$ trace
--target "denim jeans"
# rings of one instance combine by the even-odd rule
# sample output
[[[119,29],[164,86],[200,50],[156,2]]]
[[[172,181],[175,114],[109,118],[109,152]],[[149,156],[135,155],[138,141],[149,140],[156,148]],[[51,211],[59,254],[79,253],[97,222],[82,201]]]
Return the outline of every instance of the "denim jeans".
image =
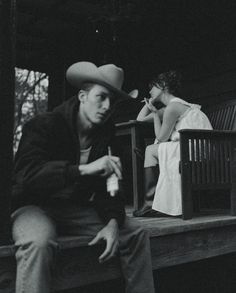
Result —
[[[16,253],[17,268],[16,289],[16,293],[50,293],[53,263],[57,246],[57,236],[62,234],[65,235],[73,235],[88,236],[92,239],[104,226],[93,207],[81,207],[69,205],[58,208],[44,210],[36,206],[31,205],[20,208],[12,214],[13,227],[12,228],[13,239],[17,248]],[[126,293],[155,293],[154,289],[151,260],[149,237],[147,231],[142,229],[136,220],[127,217],[124,226],[120,229],[119,244],[119,254],[121,263],[121,267],[125,281]]]

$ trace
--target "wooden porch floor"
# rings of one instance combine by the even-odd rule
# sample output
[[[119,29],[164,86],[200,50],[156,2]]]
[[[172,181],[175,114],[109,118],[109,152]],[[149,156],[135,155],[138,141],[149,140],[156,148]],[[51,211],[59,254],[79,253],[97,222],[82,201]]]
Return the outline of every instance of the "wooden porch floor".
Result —
[[[143,227],[148,230],[150,234],[153,269],[155,270],[206,259],[216,256],[220,256],[236,252],[236,218],[221,212],[213,212],[203,213],[190,220],[184,221],[180,218],[175,217],[137,218]],[[103,248],[98,246],[95,250],[87,246],[88,239],[83,237],[63,237],[58,240],[60,248],[56,268],[54,283],[54,288],[59,291],[119,278],[121,275],[118,259],[103,265],[98,263],[97,258]],[[14,253],[15,249],[13,245],[0,247],[0,288],[6,284],[13,289],[15,278],[15,264]],[[127,214],[131,216],[131,209],[127,208]]]

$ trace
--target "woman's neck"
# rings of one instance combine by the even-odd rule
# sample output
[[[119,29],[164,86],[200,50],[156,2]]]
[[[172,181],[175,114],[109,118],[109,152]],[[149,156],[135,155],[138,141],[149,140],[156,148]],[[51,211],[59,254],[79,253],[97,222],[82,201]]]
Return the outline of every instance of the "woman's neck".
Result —
[[[165,105],[167,106],[170,102],[172,99],[177,98],[177,97],[169,93],[163,93],[162,97],[161,98],[161,102]]]

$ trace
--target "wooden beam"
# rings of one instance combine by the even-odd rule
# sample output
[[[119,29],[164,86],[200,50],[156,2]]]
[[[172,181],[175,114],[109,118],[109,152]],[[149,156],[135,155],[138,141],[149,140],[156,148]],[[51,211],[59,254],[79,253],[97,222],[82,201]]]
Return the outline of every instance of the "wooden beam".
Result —
[[[9,0],[0,0],[0,138],[0,183],[0,244],[6,243],[9,241],[10,229],[10,209],[11,187],[12,166],[13,156],[13,137],[14,115],[14,82],[15,78],[14,69],[14,50],[15,28],[15,0],[7,1]]]
[[[48,99],[48,110],[52,111],[51,110],[60,104],[65,100],[65,71],[66,71],[65,67],[65,63],[63,54],[60,48],[59,49],[55,48],[53,50],[53,47],[50,51],[51,58],[50,56],[49,78]]]

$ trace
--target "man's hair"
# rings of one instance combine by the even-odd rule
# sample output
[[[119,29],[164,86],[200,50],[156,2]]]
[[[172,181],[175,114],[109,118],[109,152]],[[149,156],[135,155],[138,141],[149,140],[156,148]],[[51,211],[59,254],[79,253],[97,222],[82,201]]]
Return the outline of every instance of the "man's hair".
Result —
[[[97,86],[97,83],[87,82],[86,82],[82,84],[80,90],[84,91],[88,93],[96,84]],[[110,93],[110,94],[114,96],[114,93],[108,89],[107,89]]]
[[[171,70],[160,74],[151,81],[149,85],[150,89],[153,86],[157,86],[164,90],[165,89],[171,94],[179,94],[180,89],[181,85],[181,74],[178,72],[174,70]]]
[[[80,89],[81,90],[88,92],[95,86],[95,83],[90,82],[87,82],[83,83]]]

